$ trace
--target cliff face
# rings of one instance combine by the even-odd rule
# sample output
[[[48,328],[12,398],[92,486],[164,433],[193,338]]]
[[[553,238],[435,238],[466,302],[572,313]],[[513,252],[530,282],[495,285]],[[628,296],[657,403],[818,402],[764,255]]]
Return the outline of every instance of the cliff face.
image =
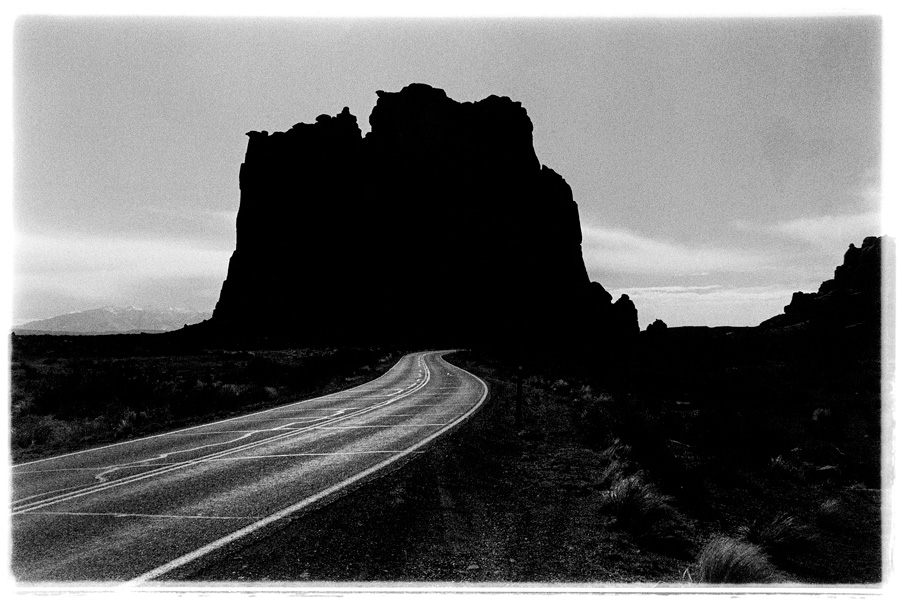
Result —
[[[334,343],[362,339],[426,341],[434,343],[531,340],[576,341],[613,333],[609,321],[619,315],[632,316],[633,305],[626,298],[613,306],[605,297],[598,307],[582,258],[578,209],[566,180],[539,162],[532,145],[532,124],[522,104],[495,95],[474,103],[459,103],[428,85],[413,84],[396,93],[378,92],[378,101],[370,117],[371,132],[364,137],[347,107],[335,117],[321,115],[314,124],[298,124],[285,133],[250,132],[246,157],[240,172],[241,203],[237,221],[237,243],[211,324],[217,331],[260,334],[284,334],[316,342]]]
[[[781,327],[804,324],[820,328],[838,328],[861,325],[880,328],[881,322],[881,308],[882,266],[883,258],[894,256],[893,240],[883,237],[866,237],[859,249],[852,243],[844,255],[843,264],[835,269],[834,278],[824,281],[815,293],[794,292],[789,305],[784,307],[784,314],[776,316],[761,323],[760,327]]]

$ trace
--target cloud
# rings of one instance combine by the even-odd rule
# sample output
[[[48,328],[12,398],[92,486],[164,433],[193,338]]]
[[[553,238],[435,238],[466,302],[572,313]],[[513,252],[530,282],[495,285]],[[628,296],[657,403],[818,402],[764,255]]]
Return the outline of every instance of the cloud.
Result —
[[[734,226],[745,234],[741,239],[753,244],[753,250],[723,246],[695,245],[663,241],[621,229],[610,229],[592,226],[583,227],[583,253],[588,271],[598,277],[601,283],[610,279],[616,282],[608,289],[613,295],[628,294],[637,306],[642,327],[658,318],[673,326],[688,325],[756,325],[766,319],[781,313],[795,290],[814,291],[822,281],[830,277],[844,250],[851,242],[859,245],[866,236],[877,235],[882,231],[879,212],[871,211],[852,215],[829,215],[788,220],[767,224],[735,221]]]
[[[768,224],[757,224],[739,220],[733,224],[740,230],[762,233],[804,242],[806,244],[831,251],[845,247],[851,243],[859,244],[866,236],[880,235],[883,229],[880,212],[873,211],[857,214],[827,215],[800,218]]]
[[[26,234],[16,236],[15,247],[16,261],[16,274],[58,273],[62,272],[86,274],[99,272],[114,273],[128,278],[137,277],[143,278],[159,276],[179,277],[192,276],[226,270],[231,251],[209,249],[181,240],[150,239],[86,236],[57,236]]]
[[[707,304],[737,303],[741,304],[751,301],[766,301],[784,298],[790,299],[792,292],[786,288],[771,286],[758,286],[727,288],[717,285],[708,286],[657,286],[634,288],[625,288],[615,291],[621,293],[628,293],[632,299],[647,298],[673,300],[679,302],[687,300]]]
[[[182,295],[189,304],[198,297],[198,285],[215,289],[225,278],[231,251],[212,249],[183,240],[66,235],[60,236],[21,234],[15,237],[13,282],[16,318],[42,318],[56,314],[102,305],[124,303],[140,305],[164,299],[170,304]],[[203,290],[202,296],[209,296],[209,290]],[[41,305],[40,298],[46,298],[47,302]],[[198,309],[211,309],[199,305]],[[148,288],[149,281],[156,283]]]
[[[766,319],[781,313],[784,305],[789,303],[793,290],[786,287],[767,286],[726,287],[718,285],[703,286],[657,286],[615,289],[610,291],[613,295],[628,294],[637,307],[642,328],[656,319],[661,319],[671,326],[700,325],[713,326],[720,325],[743,326],[754,326]]]
[[[692,286],[682,286],[655,286],[632,288],[634,294],[707,294],[714,290],[720,290],[722,286],[718,285]]]
[[[694,275],[715,271],[720,272],[751,271],[761,268],[766,261],[763,255],[735,249],[705,246],[690,246],[652,239],[621,229],[609,229],[593,226],[582,226],[584,260],[589,271],[594,271],[637,274],[670,275]]]

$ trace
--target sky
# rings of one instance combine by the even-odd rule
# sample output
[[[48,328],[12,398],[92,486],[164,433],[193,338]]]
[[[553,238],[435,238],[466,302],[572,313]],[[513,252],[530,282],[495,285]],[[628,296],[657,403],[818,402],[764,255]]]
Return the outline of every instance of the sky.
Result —
[[[349,106],[365,134],[377,90],[397,91],[413,81],[434,85],[458,101],[475,101],[495,93],[521,102],[532,120],[537,158],[568,180],[579,208],[588,275],[616,296],[627,293],[637,305],[641,327],[660,318],[670,325],[754,325],[782,311],[794,291],[813,291],[834,272],[849,244],[892,230],[882,220],[882,18],[871,13],[851,16],[624,18],[297,19],[19,16],[12,32],[13,202],[12,324],[108,305],[165,306],[212,311],[235,243],[235,219],[239,204],[238,174],[250,130],[282,131]]]

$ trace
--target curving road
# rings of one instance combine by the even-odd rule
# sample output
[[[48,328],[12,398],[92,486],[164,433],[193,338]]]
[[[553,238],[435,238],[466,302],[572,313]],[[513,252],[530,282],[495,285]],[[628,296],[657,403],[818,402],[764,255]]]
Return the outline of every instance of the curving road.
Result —
[[[442,360],[443,351],[407,354],[385,375],[356,388],[231,419],[72,454],[12,466],[12,572],[19,581],[124,581],[134,583],[152,580],[278,520],[301,511],[411,454],[473,414],[486,398],[487,388],[482,380]]]

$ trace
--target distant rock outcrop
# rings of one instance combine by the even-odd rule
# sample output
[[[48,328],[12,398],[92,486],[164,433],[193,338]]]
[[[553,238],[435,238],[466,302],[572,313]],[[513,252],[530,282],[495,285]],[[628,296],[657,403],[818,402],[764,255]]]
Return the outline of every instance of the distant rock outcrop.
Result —
[[[759,325],[764,328],[774,328],[798,325],[820,328],[842,328],[861,325],[880,328],[881,314],[882,263],[885,256],[893,257],[895,252],[893,239],[884,237],[866,237],[860,247],[851,244],[845,254],[843,264],[835,269],[834,278],[824,281],[815,293],[794,292],[790,304],[784,307],[784,314],[772,317]]]
[[[632,338],[637,335],[640,331],[638,312],[634,304],[627,294],[623,294],[613,305],[613,315],[612,324],[618,331],[620,336],[624,338]]]
[[[589,281],[582,256],[578,209],[567,182],[539,161],[532,145],[532,123],[521,103],[494,95],[480,101],[460,103],[448,98],[444,91],[422,84],[413,84],[396,93],[380,92],[370,118],[371,131],[363,138],[355,118],[346,107],[337,116],[320,115],[314,124],[298,124],[283,133],[251,132],[240,176],[241,202],[237,222],[237,244],[209,329],[226,334],[285,335],[315,343],[372,340],[471,344],[485,341],[602,343],[604,336],[638,334],[636,308],[625,295],[614,304],[601,285]]]
[[[649,334],[655,337],[664,335],[668,327],[666,323],[660,319],[656,319],[655,321],[647,326],[646,331]]]

